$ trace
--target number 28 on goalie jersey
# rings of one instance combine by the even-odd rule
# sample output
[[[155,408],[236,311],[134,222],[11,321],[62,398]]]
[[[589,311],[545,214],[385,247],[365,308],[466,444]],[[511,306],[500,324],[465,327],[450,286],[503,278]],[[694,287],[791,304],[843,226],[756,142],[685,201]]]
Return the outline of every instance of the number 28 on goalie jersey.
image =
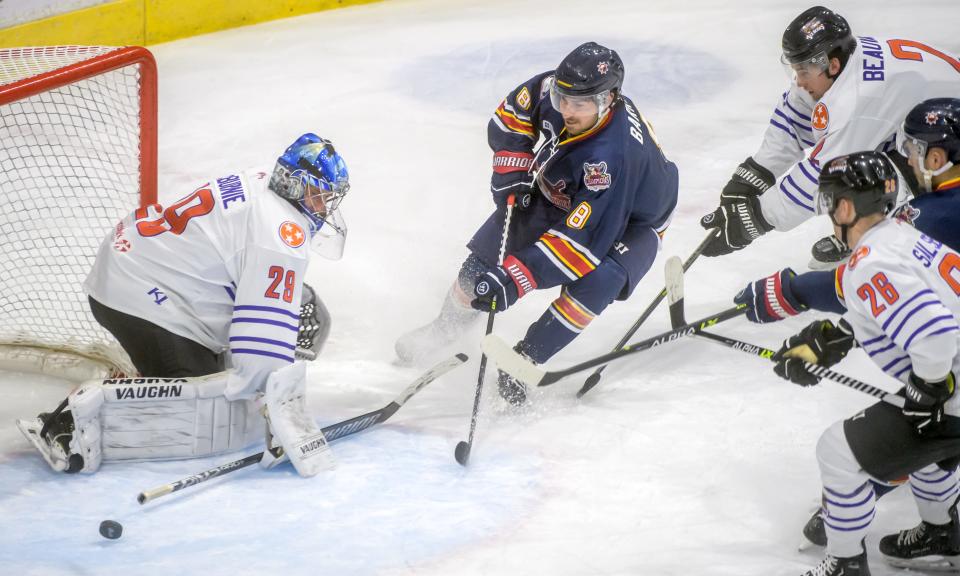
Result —
[[[844,316],[853,327],[857,340],[874,363],[891,376],[906,382],[911,370],[923,379],[936,380],[944,378],[947,372],[960,370],[960,255],[939,241],[923,234],[907,224],[893,220],[885,220],[868,230],[856,247],[842,275],[842,288],[848,310]],[[949,414],[960,415],[960,396],[954,396],[947,405]]]
[[[160,204],[141,208],[128,215],[106,236],[85,285],[86,293],[106,306],[147,320],[174,333],[200,343],[215,352],[230,350],[235,377],[239,379],[227,393],[251,395],[272,371],[294,361],[303,276],[308,262],[308,225],[301,213],[266,188],[266,172],[250,172],[211,179],[184,196],[161,196]]]

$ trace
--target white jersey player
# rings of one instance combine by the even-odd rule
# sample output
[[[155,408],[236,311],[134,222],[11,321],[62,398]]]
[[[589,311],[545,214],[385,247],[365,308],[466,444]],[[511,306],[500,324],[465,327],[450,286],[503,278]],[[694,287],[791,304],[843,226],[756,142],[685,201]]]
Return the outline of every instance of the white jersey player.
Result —
[[[870,574],[863,542],[875,513],[876,491],[907,476],[922,520],[918,527],[882,538],[879,550],[891,564],[912,568],[960,567],[960,523],[956,514],[960,484],[956,472],[960,454],[960,395],[955,395],[955,378],[960,366],[960,254],[905,223],[885,217],[897,202],[897,175],[894,166],[884,154],[872,151],[841,156],[825,163],[819,183],[821,209],[831,216],[837,236],[853,250],[840,282],[848,309],[838,326],[829,321],[816,321],[785,343],[775,356],[777,373],[801,385],[815,384],[819,379],[804,368],[803,359],[829,366],[841,360],[857,341],[876,365],[905,384],[903,409],[883,401],[844,421],[835,423],[822,435],[817,448],[823,486],[823,520],[827,537],[827,557],[821,565],[806,575],[855,576]]]
[[[62,410],[20,426],[57,470],[93,472],[104,459],[155,459],[200,456],[240,448],[253,442],[263,427],[262,413],[269,420],[267,461],[274,464],[284,452],[303,475],[311,475],[329,463],[322,432],[304,413],[305,364],[295,360],[298,341],[302,344],[301,300],[313,300],[312,310],[324,311],[303,281],[312,245],[328,256],[339,257],[346,231],[336,208],[349,187],[346,166],[329,141],[306,133],[284,152],[272,173],[257,171],[230,174],[204,182],[186,196],[161,196],[161,203],[140,208],[127,216],[106,236],[85,284],[95,318],[116,337],[144,378],[87,382],[68,398]],[[224,355],[229,354],[230,368],[224,371]]]
[[[783,34],[783,61],[794,80],[777,104],[759,150],[740,165],[721,195],[721,207],[702,221],[704,228],[718,228],[723,232],[703,253],[711,257],[740,249],[771,229],[788,231],[818,213],[817,184],[822,160],[865,149],[889,152],[900,172],[910,180],[912,172],[895,150],[895,132],[910,109],[921,101],[935,97],[954,96],[960,92],[960,60],[950,53],[915,40],[866,36],[853,37],[846,19],[823,7],[813,7],[794,19]],[[812,268],[836,267],[846,256],[835,242],[825,238],[815,247]],[[902,184],[901,200],[905,200],[908,187]]]

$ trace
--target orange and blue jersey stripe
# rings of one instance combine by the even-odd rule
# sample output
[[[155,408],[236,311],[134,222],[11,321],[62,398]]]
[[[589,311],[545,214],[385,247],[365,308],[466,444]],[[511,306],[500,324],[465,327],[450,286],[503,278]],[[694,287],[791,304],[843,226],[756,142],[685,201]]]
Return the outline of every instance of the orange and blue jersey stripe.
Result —
[[[569,295],[565,288],[561,294],[551,305],[551,312],[560,322],[570,330],[577,333],[581,332],[596,316],[595,314]]]
[[[574,280],[582,277],[596,269],[600,261],[588,250],[561,233],[550,230],[541,236],[536,245],[569,279]]]
[[[500,126],[508,131],[518,133],[533,138],[534,134],[533,125],[529,120],[518,115],[506,105],[506,101],[503,101],[495,112],[495,118]]]

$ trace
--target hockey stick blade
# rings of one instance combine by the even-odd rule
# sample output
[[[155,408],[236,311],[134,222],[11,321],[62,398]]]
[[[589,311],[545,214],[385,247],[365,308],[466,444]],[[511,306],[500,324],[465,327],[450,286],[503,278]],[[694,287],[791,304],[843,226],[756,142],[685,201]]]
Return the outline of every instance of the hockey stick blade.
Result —
[[[672,327],[676,328],[685,324],[684,303],[683,304],[684,294],[683,284],[684,282],[684,269],[678,257],[674,256],[667,260],[665,264],[665,288],[667,292],[668,307]]]
[[[399,410],[410,398],[436,379],[466,362],[468,357],[461,353],[439,363],[415,380],[393,400],[383,408],[321,428],[329,442],[352,435],[384,422]],[[238,470],[259,462],[264,452],[259,452],[168,484],[141,492],[137,497],[138,502],[142,505],[157,498]]]
[[[707,317],[664,333],[591,359],[563,370],[544,372],[515,352],[501,339],[494,335],[489,335],[482,340],[482,350],[497,364],[500,369],[528,385],[546,386],[577,372],[603,365],[628,355],[653,348],[696,333],[723,321],[742,315],[745,311],[745,305],[738,305],[712,316]],[[577,395],[581,396],[589,390],[585,385]]]
[[[616,345],[613,350],[618,350],[626,345],[640,327],[653,312],[667,295],[667,290],[665,286]],[[684,271],[688,270],[699,257],[707,246],[720,232],[712,229],[682,265]],[[587,378],[577,396],[579,398],[587,391],[593,388],[599,382],[606,365],[601,365]]]

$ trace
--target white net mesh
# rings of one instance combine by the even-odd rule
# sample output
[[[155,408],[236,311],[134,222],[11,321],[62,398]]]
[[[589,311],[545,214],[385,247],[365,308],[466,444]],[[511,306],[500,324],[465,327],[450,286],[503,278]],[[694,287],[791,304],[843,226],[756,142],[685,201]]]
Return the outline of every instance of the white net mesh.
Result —
[[[42,357],[44,348],[71,352],[107,362],[131,374],[129,359],[93,318],[81,288],[102,239],[125,213],[140,205],[140,66],[132,65],[69,84],[47,88],[39,94],[0,105],[0,335],[0,344],[29,345]],[[108,52],[116,48],[74,46],[0,50],[0,82],[4,85],[70,66]],[[29,351],[19,350],[14,354],[20,363]],[[0,349],[0,358],[11,358]]]

